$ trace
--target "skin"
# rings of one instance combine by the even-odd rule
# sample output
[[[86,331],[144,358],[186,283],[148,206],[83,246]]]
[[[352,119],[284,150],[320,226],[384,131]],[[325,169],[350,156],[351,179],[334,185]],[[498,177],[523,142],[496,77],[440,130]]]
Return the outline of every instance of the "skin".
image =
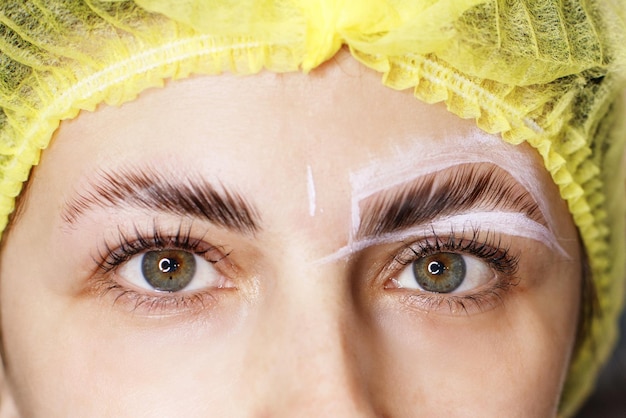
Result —
[[[368,247],[348,256],[320,263],[349,243],[352,228],[350,174],[372,165],[414,164],[417,169],[461,148],[486,155],[491,151],[474,138],[474,123],[452,116],[442,106],[421,104],[408,92],[396,92],[382,86],[377,76],[343,54],[309,74],[200,77],[169,83],[165,88],[146,91],[136,100],[119,108],[105,107],[63,123],[33,174],[20,214],[5,239],[0,261],[0,304],[8,389],[22,417],[114,416],[143,417],[180,416],[283,417],[312,416],[475,416],[554,417],[575,336],[581,273],[577,234],[566,207],[534,151],[527,146],[502,146],[506,156],[530,160],[532,178],[548,211],[549,227],[569,257],[533,239],[502,235],[501,244],[519,257],[516,285],[460,310],[445,302],[428,304],[424,292],[396,286],[400,267],[388,267],[411,239]],[[150,309],[114,292],[98,292],[96,283],[109,279],[143,293],[156,294],[129,281],[129,267],[103,274],[95,262],[107,243],[115,248],[121,230],[132,236],[135,228],[150,234],[156,221],[165,234],[174,234],[183,223],[194,238],[201,239],[228,255],[214,265],[220,279],[202,290],[201,304]],[[203,178],[234,190],[254,205],[262,224],[256,233],[235,232],[200,219],[128,207],[95,207],[68,223],[64,218],[67,204],[86,192],[95,172],[117,172],[131,167],[151,167],[172,179]],[[315,189],[315,210],[311,213],[310,167]]]

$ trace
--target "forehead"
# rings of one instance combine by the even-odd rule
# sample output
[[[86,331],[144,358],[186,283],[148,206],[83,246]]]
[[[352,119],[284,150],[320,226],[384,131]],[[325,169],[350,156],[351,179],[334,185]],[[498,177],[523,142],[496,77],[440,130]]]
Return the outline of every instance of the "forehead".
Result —
[[[245,155],[255,155],[257,165],[270,160],[270,168],[276,169],[274,162],[279,155],[290,155],[290,161],[282,161],[280,167],[288,171],[293,165],[300,172],[302,163],[317,162],[319,168],[330,170],[340,162],[340,168],[358,172],[368,162],[397,158],[427,160],[466,154],[506,154],[505,160],[513,154],[529,154],[527,149],[508,146],[494,136],[479,133],[473,121],[461,119],[449,113],[441,104],[429,105],[416,100],[410,91],[394,91],[382,85],[378,74],[362,66],[349,56],[341,55],[309,74],[294,73],[278,74],[266,72],[251,76],[235,76],[228,74],[195,77],[166,83],[165,88],[148,90],[135,100],[120,107],[101,106],[96,112],[84,112],[76,119],[63,122],[56,138],[63,137],[62,143],[54,145],[46,154],[61,153],[79,156],[91,155],[91,159],[82,159],[86,165],[114,156],[117,161],[135,160],[137,155],[170,163],[194,164],[188,159],[208,158],[218,153],[236,167],[238,161],[252,168],[245,160]]]
[[[101,106],[96,112],[84,112],[75,119],[63,122],[50,149],[45,152],[39,170],[47,191],[54,183],[66,202],[96,172],[123,173],[125,169],[146,167],[185,179],[199,177],[226,186],[252,201],[270,224],[283,225],[285,235],[295,230],[312,237],[319,237],[320,231],[328,228],[342,232],[330,246],[342,246],[358,220],[359,202],[373,194],[430,173],[460,164],[487,161],[504,168],[536,197],[548,194],[543,186],[552,184],[535,152],[527,146],[508,145],[495,136],[480,132],[473,121],[455,117],[442,106],[422,103],[409,91],[395,91],[383,86],[378,75],[344,54],[309,74],[294,73],[280,74],[266,72],[251,76],[200,76],[166,83],[164,88],[146,91],[135,100],[120,107]]]

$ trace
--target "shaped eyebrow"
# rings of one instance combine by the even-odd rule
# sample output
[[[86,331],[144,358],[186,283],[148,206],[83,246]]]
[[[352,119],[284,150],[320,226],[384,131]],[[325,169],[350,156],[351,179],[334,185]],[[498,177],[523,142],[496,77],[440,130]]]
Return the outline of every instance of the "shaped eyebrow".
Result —
[[[163,212],[180,216],[188,216],[205,220],[225,228],[242,233],[254,233],[258,231],[260,222],[257,210],[236,193],[228,190],[222,184],[214,185],[200,177],[195,178],[172,176],[150,169],[135,168],[116,171],[99,171],[94,179],[90,180],[87,187],[66,203],[62,212],[63,220],[69,224],[73,224],[87,212],[99,208],[113,208],[117,209],[132,208],[143,209],[153,212]]]
[[[356,234],[356,240],[376,237],[432,222],[436,219],[477,210],[515,212],[521,213],[544,226],[549,227],[536,202],[527,190],[505,171],[492,164],[464,164],[422,176],[412,183],[400,185],[373,195],[364,200],[361,222]]]

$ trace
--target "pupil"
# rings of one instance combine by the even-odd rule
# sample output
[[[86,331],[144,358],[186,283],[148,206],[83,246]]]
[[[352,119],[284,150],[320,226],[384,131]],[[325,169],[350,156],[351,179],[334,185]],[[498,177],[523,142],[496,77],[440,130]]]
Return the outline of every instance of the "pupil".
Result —
[[[438,261],[433,261],[428,264],[427,268],[429,273],[433,275],[439,275],[443,274],[446,269],[445,265],[442,263]]]
[[[175,259],[169,258],[164,258],[160,260],[158,265],[159,269],[162,273],[169,273],[173,272],[177,270],[179,266],[179,264]]]

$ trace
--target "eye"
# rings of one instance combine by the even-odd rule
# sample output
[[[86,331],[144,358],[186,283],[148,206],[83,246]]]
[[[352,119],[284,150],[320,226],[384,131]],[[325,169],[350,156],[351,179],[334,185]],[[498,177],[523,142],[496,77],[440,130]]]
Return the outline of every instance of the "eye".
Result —
[[[120,266],[116,273],[119,278],[134,286],[145,290],[161,292],[178,292],[183,290],[188,291],[212,287],[226,287],[226,280],[214,267],[211,262],[189,251],[177,249],[164,249],[149,251],[134,255],[125,263]]]
[[[395,287],[410,289],[415,289],[427,292],[440,293],[457,293],[474,290],[491,281],[495,278],[495,273],[486,262],[473,256],[450,252],[437,252],[424,256],[418,257],[407,265],[393,281]]]

